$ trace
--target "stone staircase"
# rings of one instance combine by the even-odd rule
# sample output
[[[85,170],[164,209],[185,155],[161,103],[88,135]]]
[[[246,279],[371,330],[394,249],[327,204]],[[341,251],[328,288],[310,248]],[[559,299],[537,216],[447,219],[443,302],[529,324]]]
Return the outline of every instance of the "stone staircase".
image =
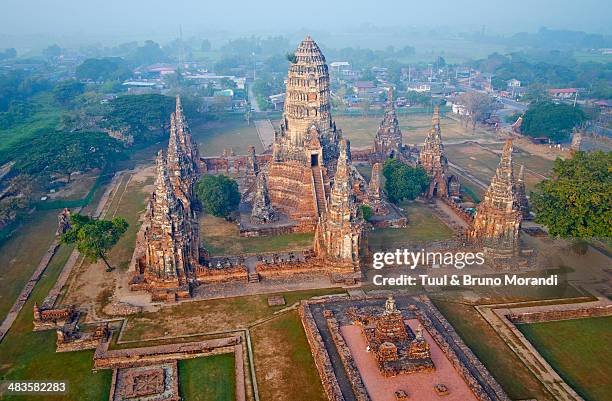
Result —
[[[319,166],[313,166],[312,169],[314,183],[318,210],[319,215],[322,215],[326,210],[326,205],[325,192],[321,169]]]
[[[248,281],[248,283],[255,283],[260,282],[260,277],[259,273],[255,272],[250,272],[247,279]]]

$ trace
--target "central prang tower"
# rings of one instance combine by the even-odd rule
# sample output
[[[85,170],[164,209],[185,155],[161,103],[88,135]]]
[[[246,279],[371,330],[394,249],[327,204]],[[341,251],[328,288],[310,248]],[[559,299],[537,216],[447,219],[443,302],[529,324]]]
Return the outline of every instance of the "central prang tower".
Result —
[[[318,219],[326,210],[331,176],[335,170],[335,164],[338,157],[338,144],[342,134],[336,127],[331,116],[328,66],[319,47],[310,37],[306,37],[299,45],[290,64],[286,86],[286,94],[283,117],[273,145],[273,155],[269,170],[268,185],[272,206],[298,222],[299,231],[313,231]]]

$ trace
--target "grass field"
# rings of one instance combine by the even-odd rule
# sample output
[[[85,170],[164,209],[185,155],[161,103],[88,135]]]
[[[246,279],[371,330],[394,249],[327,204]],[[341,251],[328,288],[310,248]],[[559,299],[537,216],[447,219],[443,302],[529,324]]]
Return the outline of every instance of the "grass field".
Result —
[[[499,162],[502,145],[492,145],[480,146],[473,144],[446,145],[445,148],[448,160],[469,172],[487,185],[494,174]],[[548,175],[554,162],[535,155],[529,154],[522,150],[515,147],[513,158],[515,170],[515,174],[518,176],[519,169],[521,164],[525,165],[525,180],[527,192],[532,191],[537,183],[541,181],[543,177]],[[475,184],[471,184],[470,189],[476,188],[476,193],[484,191]]]
[[[26,217],[26,219],[6,241],[0,245],[0,320],[4,318],[41,259],[53,241],[57,224],[57,211],[51,209],[50,211],[36,212]]]
[[[600,318],[593,318],[517,325],[518,328],[568,384],[574,388],[586,401],[600,401],[612,399],[612,384],[610,380],[610,362],[612,358],[612,338],[610,330],[612,326],[612,317],[602,317]]]
[[[358,147],[372,146],[374,138],[382,117],[362,117],[338,116],[334,118],[338,127],[342,129],[344,136],[351,140],[351,146]],[[403,142],[407,144],[410,143],[419,145],[423,143],[431,126],[431,114],[427,113],[421,113],[417,114],[401,115],[398,117],[403,136]],[[472,140],[484,137],[490,137],[490,135],[478,129],[474,132],[469,128],[465,128],[458,122],[452,119],[446,118],[442,118],[441,123],[442,137],[445,142],[452,141],[457,141]]]
[[[453,234],[452,230],[447,226],[426,207],[423,205],[416,203],[403,202],[400,206],[403,210],[404,215],[408,218],[408,223],[406,228],[377,228],[368,233],[368,243],[371,249],[396,248],[417,241],[439,240],[452,238]]]
[[[122,341],[142,341],[164,336],[179,336],[218,331],[224,331],[241,329],[250,325],[256,321],[272,314],[286,306],[268,307],[267,298],[273,294],[264,294],[248,296],[188,302],[166,308],[163,313],[157,312],[147,312],[138,314],[128,318],[127,326]],[[327,294],[344,293],[342,288],[329,288],[281,293],[276,294],[285,296],[286,305],[291,305],[299,300]],[[177,325],[178,320],[181,324]]]
[[[507,393],[511,399],[528,399],[535,398],[539,401],[552,401],[552,397],[547,392],[543,386],[533,375],[517,356],[504,342],[493,329],[480,315],[473,306],[455,302],[442,301],[433,299],[434,304],[451,324],[464,341],[484,364]]]
[[[191,126],[193,137],[198,143],[201,156],[219,156],[223,154],[224,149],[232,147],[236,154],[246,154],[249,145],[255,146],[256,152],[263,152],[262,146],[255,127],[253,123],[247,125],[245,120],[237,120],[209,121],[202,123],[196,123]]]
[[[267,252],[277,252],[293,250],[301,250],[312,247],[313,239],[313,233],[296,233],[265,237],[240,237],[237,225],[220,218],[208,215],[203,215],[200,219],[200,228],[201,240],[205,246],[213,256],[227,255],[248,254]]]
[[[183,360],[178,361],[178,369],[180,389],[181,396],[188,401],[231,401],[235,400],[235,390],[236,386],[235,375],[235,359],[233,354],[224,354]]]
[[[251,334],[254,347],[254,359],[260,396],[261,401],[289,400],[296,401],[323,401],[327,400],[299,317],[297,311],[292,311],[251,329]]]
[[[5,338],[0,344],[0,378],[4,380],[18,379],[23,380],[62,380],[68,383],[69,394],[61,396],[45,396],[44,400],[64,400],[69,399],[89,401],[100,401],[107,400],[111,377],[111,370],[106,370],[95,373],[91,371],[93,364],[93,350],[80,352],[60,353],[55,353],[55,331],[32,332],[32,308],[35,301],[40,304],[53,285],[72,250],[71,247],[62,246],[50,264],[42,279],[38,284]],[[24,396],[6,397],[2,400],[25,400]],[[44,398],[31,396],[26,399],[38,400]]]

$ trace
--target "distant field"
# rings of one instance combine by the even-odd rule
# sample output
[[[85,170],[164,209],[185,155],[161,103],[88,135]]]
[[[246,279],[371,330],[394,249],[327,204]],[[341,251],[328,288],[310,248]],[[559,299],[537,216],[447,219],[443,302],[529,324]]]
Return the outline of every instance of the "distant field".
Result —
[[[350,139],[352,147],[359,147],[372,146],[375,136],[382,117],[364,117],[338,116],[334,118],[338,128],[341,128],[344,136]],[[431,114],[427,113],[421,113],[417,114],[411,114],[398,117],[403,136],[403,142],[421,145],[424,141],[431,126]],[[444,118],[441,121],[442,136],[444,141],[461,141],[478,139],[490,135],[479,130],[473,131],[469,128],[465,128],[458,122],[452,119]]]
[[[610,380],[610,362],[612,358],[612,336],[610,336],[610,330],[612,323],[612,317],[603,317],[518,325],[520,330],[567,383],[571,385],[586,401],[611,400],[612,384]]]
[[[300,250],[312,247],[313,233],[296,233],[273,236],[257,237],[240,237],[237,225],[220,218],[208,215],[203,215],[200,219],[200,223],[201,241],[213,256],[227,255],[248,254],[266,252],[279,252],[291,250]]]
[[[191,127],[194,139],[197,141],[201,156],[219,156],[223,154],[224,149],[232,147],[236,154],[246,154],[249,146],[253,145],[258,153],[263,151],[257,132],[253,123],[247,125],[245,120],[231,119],[233,120],[209,121],[202,123],[194,123]]]

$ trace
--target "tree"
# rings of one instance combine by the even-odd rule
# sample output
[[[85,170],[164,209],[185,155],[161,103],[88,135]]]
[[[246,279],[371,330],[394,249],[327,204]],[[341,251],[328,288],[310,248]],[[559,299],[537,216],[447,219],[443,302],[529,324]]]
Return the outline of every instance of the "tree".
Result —
[[[42,55],[46,58],[51,59],[56,58],[60,56],[62,52],[62,49],[56,44],[54,44],[49,46],[42,51]]]
[[[372,208],[368,205],[364,205],[366,204],[362,205],[361,204],[361,209],[362,215],[364,220],[368,221],[372,218],[373,212]]]
[[[204,211],[209,214],[219,217],[223,217],[227,218],[232,212],[236,210],[240,202],[240,195],[237,182],[234,180],[222,175],[205,175],[196,185],[196,193],[199,200],[202,204]]]
[[[73,214],[70,218],[70,229],[63,234],[61,238],[61,242],[67,244],[76,244],[77,250],[92,262],[102,259],[106,265],[106,272],[113,270],[107,259],[107,253],[118,241],[121,237],[126,232],[129,225],[125,219],[120,217],[116,217],[111,220],[101,220],[78,214]]]
[[[491,116],[500,106],[496,101],[487,94],[474,91],[470,92],[466,92],[460,96],[460,103],[463,104],[468,112],[468,118],[472,123],[474,129],[477,122],[481,122],[491,117]]]
[[[563,141],[568,139],[573,128],[586,120],[586,114],[578,107],[575,108],[570,105],[562,103],[558,104],[546,101],[546,102],[531,103],[524,116],[521,128],[522,133],[532,137],[539,137],[544,136],[549,138],[554,141]]]
[[[571,159],[563,160],[558,158],[554,163],[552,179],[540,182],[530,197],[532,208],[536,215],[536,222],[546,225],[551,236],[570,237],[586,239],[612,237],[612,169],[612,153],[598,151],[589,153],[585,152],[576,152]]]
[[[107,57],[99,59],[92,58],[86,60],[76,68],[76,77],[79,79],[88,79],[94,81],[122,81],[128,78],[132,75],[132,71],[128,67],[126,62],[122,58],[116,57]]]
[[[73,79],[69,80],[65,80],[57,83],[53,90],[53,96],[57,102],[63,105],[67,105],[72,102],[74,98],[83,93],[85,88],[84,84]]]
[[[124,157],[122,143],[102,132],[45,132],[21,142],[13,148],[13,155],[14,167],[18,172],[38,176],[44,176],[52,174],[65,174],[69,181],[71,174],[77,171],[85,171],[90,169],[106,167],[110,162],[118,160]]]
[[[383,174],[385,178],[385,191],[390,201],[396,204],[405,199],[412,200],[421,194],[427,187],[429,183],[429,179],[424,169],[420,166],[413,168],[395,159],[388,159],[383,166]]]
[[[201,44],[201,51],[203,52],[207,52],[211,51],[211,44],[209,40],[208,39],[204,39]]]
[[[542,84],[536,83],[529,85],[522,99],[533,102],[539,102],[544,101],[549,99],[548,93],[546,89]]]
[[[155,94],[144,94],[142,95],[131,95],[121,96],[115,99],[110,102],[110,109],[106,115],[103,123],[105,127],[115,130],[123,130],[127,131],[134,136],[135,142],[143,143],[159,137],[159,134],[165,132],[169,121],[169,116],[174,109],[175,105],[175,101],[172,97]]]

